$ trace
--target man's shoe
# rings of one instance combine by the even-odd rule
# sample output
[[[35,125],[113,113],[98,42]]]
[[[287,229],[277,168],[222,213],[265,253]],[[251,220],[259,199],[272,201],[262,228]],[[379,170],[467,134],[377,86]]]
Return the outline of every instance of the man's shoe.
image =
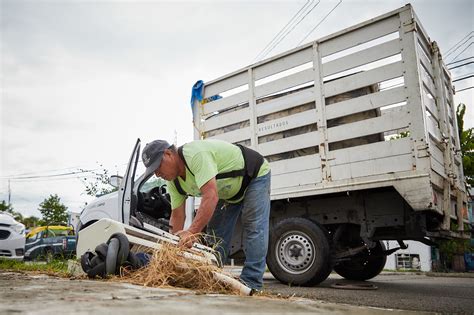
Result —
[[[256,296],[261,295],[263,294],[263,290],[257,289],[252,288],[250,292],[250,296]]]

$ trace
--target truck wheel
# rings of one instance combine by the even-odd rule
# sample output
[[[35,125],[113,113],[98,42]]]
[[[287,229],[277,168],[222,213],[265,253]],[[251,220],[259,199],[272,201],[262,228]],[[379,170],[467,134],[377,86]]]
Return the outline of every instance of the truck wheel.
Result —
[[[386,255],[382,255],[386,249],[383,242],[379,241],[374,248],[367,250],[367,249],[352,257],[351,260],[342,262],[334,266],[334,271],[343,277],[349,280],[354,280],[363,281],[376,277],[383,269],[386,262]]]
[[[269,251],[267,257],[267,264],[269,269],[276,279],[287,284],[306,286],[318,284],[326,279],[331,271],[330,260],[330,249],[326,230],[321,226],[307,219],[301,218],[288,218],[278,223],[271,231],[270,236]]]

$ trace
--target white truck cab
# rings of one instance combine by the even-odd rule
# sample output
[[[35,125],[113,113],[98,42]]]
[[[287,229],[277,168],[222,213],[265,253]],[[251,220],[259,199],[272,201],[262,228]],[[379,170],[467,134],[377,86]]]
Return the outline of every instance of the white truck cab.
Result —
[[[76,228],[77,232],[103,218],[108,218],[129,225],[153,232],[158,228],[168,231],[169,218],[171,213],[170,200],[166,190],[165,181],[152,175],[148,177],[140,176],[136,178],[136,172],[139,159],[141,141],[138,138],[128,164],[124,177],[113,176],[113,182],[119,190],[99,197],[91,203],[81,212],[80,220]]]

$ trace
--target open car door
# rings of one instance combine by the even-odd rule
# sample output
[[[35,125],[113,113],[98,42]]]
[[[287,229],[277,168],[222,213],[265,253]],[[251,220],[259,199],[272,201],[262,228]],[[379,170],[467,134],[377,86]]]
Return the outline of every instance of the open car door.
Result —
[[[128,225],[130,221],[130,217],[135,208],[137,204],[137,198],[133,196],[133,191],[135,175],[139,157],[141,140],[138,138],[129,161],[124,177],[119,188],[119,208],[121,211],[121,219],[123,223]]]

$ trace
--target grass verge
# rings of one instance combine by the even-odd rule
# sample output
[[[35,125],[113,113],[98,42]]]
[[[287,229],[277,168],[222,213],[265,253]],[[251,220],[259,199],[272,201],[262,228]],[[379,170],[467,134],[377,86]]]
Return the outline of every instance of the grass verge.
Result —
[[[68,269],[68,265],[67,260],[54,260],[50,262],[46,263],[28,262],[18,261],[2,258],[0,258],[0,270],[11,271],[17,271],[22,272],[22,271],[46,273],[50,275],[53,275],[65,277],[69,276]]]

